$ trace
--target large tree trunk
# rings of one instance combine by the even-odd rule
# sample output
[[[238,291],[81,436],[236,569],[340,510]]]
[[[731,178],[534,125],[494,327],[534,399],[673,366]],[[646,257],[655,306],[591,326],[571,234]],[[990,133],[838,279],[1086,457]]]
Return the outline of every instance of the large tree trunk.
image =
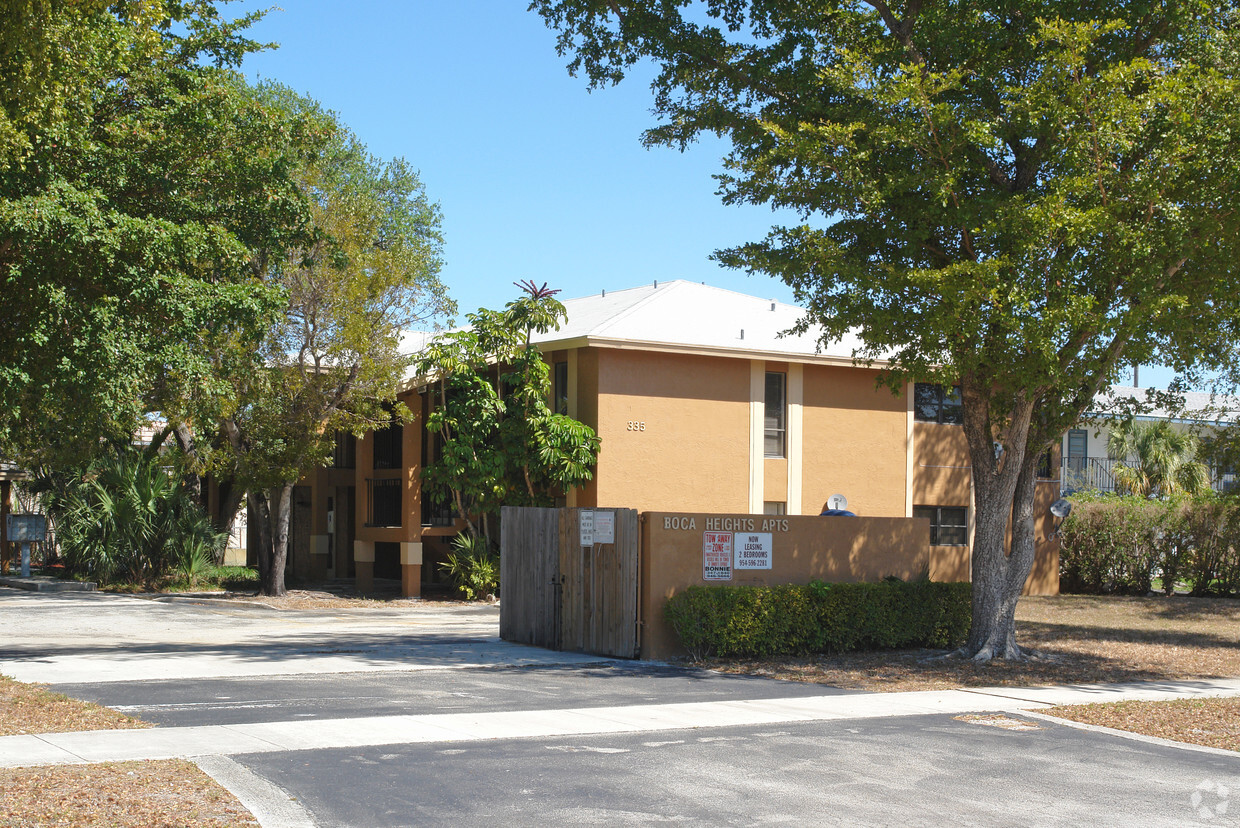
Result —
[[[261,594],[276,597],[286,594],[285,575],[293,484],[289,483],[276,488],[264,490],[257,495],[251,495],[251,502],[256,503],[260,527],[260,544],[258,555]]]
[[[1015,613],[1020,595],[1033,563],[1036,551],[1034,497],[1036,492],[1036,455],[1025,454],[1013,493],[1005,510],[1001,498],[993,503],[984,516],[979,505],[977,513],[972,576],[973,585],[972,608],[973,614],[969,637],[964,650],[966,655],[978,661],[987,661],[993,658],[1020,659],[1024,654],[1016,642]],[[1009,526],[1011,531],[1010,552],[1007,540]]]
[[[1033,413],[1033,402],[1017,398],[1004,419],[1002,433],[996,434],[991,414],[978,389],[962,381],[965,418],[964,426],[969,445],[975,509],[975,527],[972,554],[972,623],[962,654],[977,661],[988,661],[993,658],[1018,659],[1022,657],[1015,635],[1015,609],[1032,557],[1020,572],[1023,555],[1008,556],[1007,537],[1009,522],[1017,513],[1014,505],[1021,500],[1020,514],[1032,514],[1036,458],[1027,459],[1027,444]],[[996,443],[1003,448],[996,453]]]

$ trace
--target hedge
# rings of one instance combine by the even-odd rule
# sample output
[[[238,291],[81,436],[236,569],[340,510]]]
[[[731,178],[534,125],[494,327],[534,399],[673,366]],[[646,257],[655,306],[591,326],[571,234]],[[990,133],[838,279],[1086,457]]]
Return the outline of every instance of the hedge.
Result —
[[[793,655],[904,647],[950,648],[961,644],[968,632],[971,616],[971,585],[967,583],[938,583],[929,581],[831,584],[815,581],[805,585],[691,587],[667,600],[665,616],[693,658]]]
[[[1114,593],[1143,595],[1149,592],[1154,578],[1159,576],[1164,593],[1170,594],[1180,582],[1188,585],[1194,595],[1222,595],[1240,593],[1240,503],[1213,495],[1167,500],[1157,500],[1121,495],[1079,494],[1073,496],[1073,510],[1061,529],[1060,586],[1063,592],[1098,594]]]

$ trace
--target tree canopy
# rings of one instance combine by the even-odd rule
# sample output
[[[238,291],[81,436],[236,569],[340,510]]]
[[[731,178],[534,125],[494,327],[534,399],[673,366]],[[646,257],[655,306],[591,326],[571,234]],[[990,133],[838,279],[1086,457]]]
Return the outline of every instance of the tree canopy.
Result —
[[[241,34],[252,18],[223,22],[211,0],[169,3],[149,0],[109,3],[17,0],[4,6],[0,40],[0,354],[0,452],[32,461],[89,455],[104,437],[125,438],[164,383],[192,380],[209,372],[205,356],[197,346],[202,332],[226,325],[259,328],[280,304],[280,291],[262,280],[251,251],[289,245],[308,229],[308,205],[291,173],[308,136],[305,121],[255,99],[231,68],[256,45]]]
[[[430,201],[416,172],[402,159],[383,161],[373,157],[353,134],[314,101],[279,85],[267,84],[252,93],[265,106],[314,127],[292,176],[309,204],[310,232],[298,243],[256,247],[250,252],[263,282],[284,299],[268,326],[255,331],[245,326],[221,327],[203,333],[198,346],[210,359],[209,376],[184,394],[179,411],[171,402],[173,418],[193,428],[192,446],[200,467],[231,483],[235,495],[247,490],[260,520],[259,562],[264,592],[282,594],[291,489],[303,472],[327,464],[337,430],[358,433],[386,425],[413,356],[401,352],[401,331],[435,325],[456,312],[440,277],[442,242],[439,207]]]
[[[966,650],[979,658],[1018,656],[1013,611],[1033,558],[1036,457],[1078,419],[1122,364],[1156,359],[1181,367],[1231,354],[1240,308],[1240,212],[1236,210],[1240,165],[1236,6],[1209,2],[948,2],[845,0],[792,4],[778,0],[536,0],[530,5],[559,33],[559,47],[594,84],[616,83],[638,60],[653,59],[656,125],[644,135],[648,144],[684,147],[705,131],[731,139],[718,190],[726,203],[759,203],[799,210],[807,221],[714,254],[726,265],[776,277],[789,285],[827,341],[855,329],[864,343],[856,358],[889,360],[883,377],[898,390],[914,379],[960,385],[974,482],[974,625]]]

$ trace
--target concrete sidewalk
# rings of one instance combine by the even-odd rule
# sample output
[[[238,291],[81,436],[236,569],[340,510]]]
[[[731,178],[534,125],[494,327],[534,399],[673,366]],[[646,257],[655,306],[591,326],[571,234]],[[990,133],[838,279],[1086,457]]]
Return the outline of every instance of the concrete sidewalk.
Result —
[[[84,732],[0,737],[0,767],[10,767],[265,753],[347,747],[554,737],[570,735],[663,731],[819,721],[946,714],[1034,711],[1063,704],[1226,696],[1240,696],[1240,679],[1020,688],[991,688],[893,693],[868,693],[771,699],[502,712],[414,715]]]

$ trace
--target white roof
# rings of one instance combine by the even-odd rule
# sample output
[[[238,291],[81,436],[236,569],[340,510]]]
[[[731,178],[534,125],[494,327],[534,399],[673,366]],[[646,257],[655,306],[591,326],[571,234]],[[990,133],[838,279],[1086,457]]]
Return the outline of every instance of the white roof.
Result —
[[[797,306],[683,280],[676,280],[564,300],[568,320],[558,330],[535,336],[534,341],[544,350],[585,345],[615,346],[636,345],[655,350],[676,350],[727,352],[734,356],[757,354],[790,360],[852,361],[853,351],[861,346],[859,339],[851,335],[838,342],[819,348],[819,329],[811,328],[808,334],[781,336],[805,316],[805,311]]]
[[[1136,415],[1138,420],[1157,419],[1167,419],[1200,423],[1240,421],[1240,398],[1201,392],[1184,392],[1182,409],[1171,409],[1157,404],[1153,390],[1129,386],[1112,386],[1109,392],[1100,393],[1095,399],[1095,407],[1089,414],[1104,417],[1111,416],[1112,407],[1115,402],[1130,398],[1149,404],[1149,408]]]

